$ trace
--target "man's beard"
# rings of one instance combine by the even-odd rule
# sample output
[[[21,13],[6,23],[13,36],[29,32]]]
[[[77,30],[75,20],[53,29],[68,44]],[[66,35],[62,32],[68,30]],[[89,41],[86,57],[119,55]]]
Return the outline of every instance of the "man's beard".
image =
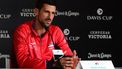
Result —
[[[38,21],[42,26],[43,27],[47,30],[49,28],[50,24],[46,23],[43,22],[39,20],[39,19],[38,17]]]
[[[50,25],[51,24],[44,23],[45,27],[47,27],[47,29]]]

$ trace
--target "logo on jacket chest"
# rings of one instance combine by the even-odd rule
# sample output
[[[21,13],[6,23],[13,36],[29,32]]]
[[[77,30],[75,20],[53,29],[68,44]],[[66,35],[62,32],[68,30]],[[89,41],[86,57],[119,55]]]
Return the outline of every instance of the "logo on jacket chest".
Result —
[[[33,42],[29,44],[30,49],[34,49],[37,50],[36,43],[37,42]]]
[[[49,49],[54,49],[54,45],[52,41],[48,46]]]

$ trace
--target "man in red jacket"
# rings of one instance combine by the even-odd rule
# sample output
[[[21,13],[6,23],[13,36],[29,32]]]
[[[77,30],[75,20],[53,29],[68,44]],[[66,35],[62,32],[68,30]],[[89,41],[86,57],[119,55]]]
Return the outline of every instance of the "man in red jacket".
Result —
[[[72,57],[61,58],[59,61],[61,65],[64,69],[75,69],[75,67],[78,61],[78,57],[76,56],[76,52],[72,53],[72,52],[69,47],[67,41],[65,39],[64,35],[61,30],[58,26],[52,25],[52,21],[54,17],[56,10],[56,8],[55,1],[51,0],[37,0],[36,6],[34,10],[35,15],[36,15],[35,19],[34,19],[31,21],[24,22],[24,23],[17,27],[13,35],[13,51],[15,55],[15,58],[17,62],[17,67],[22,68],[37,68],[44,69],[48,68],[47,63],[48,62],[50,62],[52,60],[53,56],[52,50],[56,49],[55,48],[55,45],[59,47],[64,53],[65,56],[70,56]]]

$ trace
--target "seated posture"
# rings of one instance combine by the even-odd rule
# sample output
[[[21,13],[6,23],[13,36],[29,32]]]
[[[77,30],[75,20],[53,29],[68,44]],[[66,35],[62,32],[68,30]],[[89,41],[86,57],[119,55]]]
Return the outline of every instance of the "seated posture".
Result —
[[[65,39],[64,35],[59,27],[55,25],[52,25],[52,23],[54,16],[56,12],[56,5],[54,0],[37,0],[36,3],[34,10],[34,12],[36,16],[33,20],[25,22],[20,25],[16,27],[16,29],[13,34],[13,45],[12,49],[13,53],[12,52],[13,56],[11,57],[15,60],[12,60],[12,63],[16,63],[11,66],[15,66],[17,68],[32,68],[37,69],[35,68],[42,69],[46,69],[54,67],[54,68],[58,66],[62,66],[58,68],[67,69],[75,69],[76,66],[78,62],[78,57],[76,55],[76,51],[72,52],[68,45],[67,41]],[[52,49],[53,51],[56,47],[57,46],[63,51],[65,56],[69,56],[71,57],[67,57],[59,58],[59,61],[54,61],[51,63],[52,59],[53,61],[53,56]]]

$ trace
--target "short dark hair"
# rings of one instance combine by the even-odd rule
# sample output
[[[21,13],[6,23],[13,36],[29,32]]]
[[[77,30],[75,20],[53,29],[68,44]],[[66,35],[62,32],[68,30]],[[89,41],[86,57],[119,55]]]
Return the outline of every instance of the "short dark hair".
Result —
[[[56,0],[36,0],[35,8],[41,9],[43,6],[43,4],[47,4],[56,6]]]

